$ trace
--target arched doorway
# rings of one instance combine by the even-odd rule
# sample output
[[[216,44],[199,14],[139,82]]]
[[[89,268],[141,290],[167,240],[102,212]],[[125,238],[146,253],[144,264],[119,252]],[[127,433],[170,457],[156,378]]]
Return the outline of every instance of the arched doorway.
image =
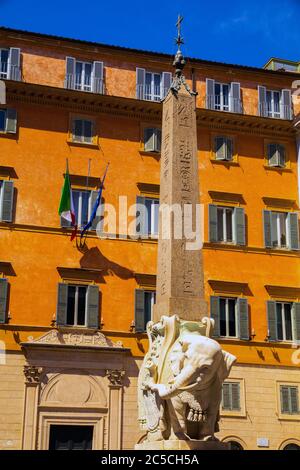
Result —
[[[238,451],[243,450],[244,450],[244,449],[240,443],[236,441],[232,440],[226,442],[230,445],[230,450]]]
[[[300,446],[298,444],[294,443],[290,443],[288,444],[284,447],[283,448],[282,450],[300,450]]]

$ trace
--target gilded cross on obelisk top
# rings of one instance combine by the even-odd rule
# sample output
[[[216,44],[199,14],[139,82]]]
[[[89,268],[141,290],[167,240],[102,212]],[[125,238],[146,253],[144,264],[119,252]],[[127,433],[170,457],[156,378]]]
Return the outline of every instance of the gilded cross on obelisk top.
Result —
[[[175,40],[175,41],[179,48],[180,50],[180,47],[183,43],[184,45],[183,37],[181,35],[181,24],[184,18],[179,14],[178,16],[178,20],[177,21],[176,26],[178,30],[178,34],[176,39]]]

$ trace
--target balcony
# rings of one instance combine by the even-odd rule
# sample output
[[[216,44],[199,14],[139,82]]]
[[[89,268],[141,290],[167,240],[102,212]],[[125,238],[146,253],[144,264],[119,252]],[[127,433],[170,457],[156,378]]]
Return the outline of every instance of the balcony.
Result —
[[[161,86],[145,85],[147,84],[143,85],[137,85],[136,90],[136,95],[137,99],[160,102],[166,95],[168,92],[169,88],[165,88]]]
[[[94,93],[105,94],[105,89],[104,80],[99,78],[93,77],[90,75],[85,75],[83,78],[82,74],[66,74],[64,85],[65,88],[75,90],[90,92]]]
[[[206,95],[205,100],[205,105],[206,109],[229,112],[234,113],[243,114],[243,107],[242,100],[238,98],[234,98],[227,95]]]
[[[0,79],[8,79],[17,81],[21,81],[21,74],[20,67],[16,66],[12,66],[8,67],[8,62],[4,61],[6,62],[0,62]]]

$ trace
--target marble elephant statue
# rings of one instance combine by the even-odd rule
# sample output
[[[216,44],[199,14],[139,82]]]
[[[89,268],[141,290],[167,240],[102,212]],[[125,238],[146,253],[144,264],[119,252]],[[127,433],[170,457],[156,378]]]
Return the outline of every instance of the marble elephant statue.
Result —
[[[160,349],[155,347],[156,363],[160,372],[155,370],[155,362],[148,359],[148,364],[151,364],[147,378],[144,382],[144,399],[152,401],[151,417],[153,422],[154,411],[156,408],[158,417],[156,430],[148,429],[148,440],[215,440],[214,433],[218,431],[219,410],[222,393],[222,383],[228,376],[232,366],[236,360],[235,356],[222,350],[220,346],[215,340],[200,333],[196,322],[182,322],[174,317],[172,341],[164,331],[165,337],[160,342]]]

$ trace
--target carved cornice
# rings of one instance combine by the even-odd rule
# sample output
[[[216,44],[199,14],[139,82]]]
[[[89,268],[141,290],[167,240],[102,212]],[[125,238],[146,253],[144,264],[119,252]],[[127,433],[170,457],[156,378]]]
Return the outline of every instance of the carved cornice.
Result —
[[[123,384],[123,379],[125,375],[125,371],[124,370],[108,369],[106,371],[106,376],[107,376],[110,383],[110,385],[117,386],[122,386]]]
[[[23,371],[24,371],[25,379],[25,383],[28,384],[34,384],[36,385],[40,383],[40,378],[44,368],[30,365],[25,365]]]

